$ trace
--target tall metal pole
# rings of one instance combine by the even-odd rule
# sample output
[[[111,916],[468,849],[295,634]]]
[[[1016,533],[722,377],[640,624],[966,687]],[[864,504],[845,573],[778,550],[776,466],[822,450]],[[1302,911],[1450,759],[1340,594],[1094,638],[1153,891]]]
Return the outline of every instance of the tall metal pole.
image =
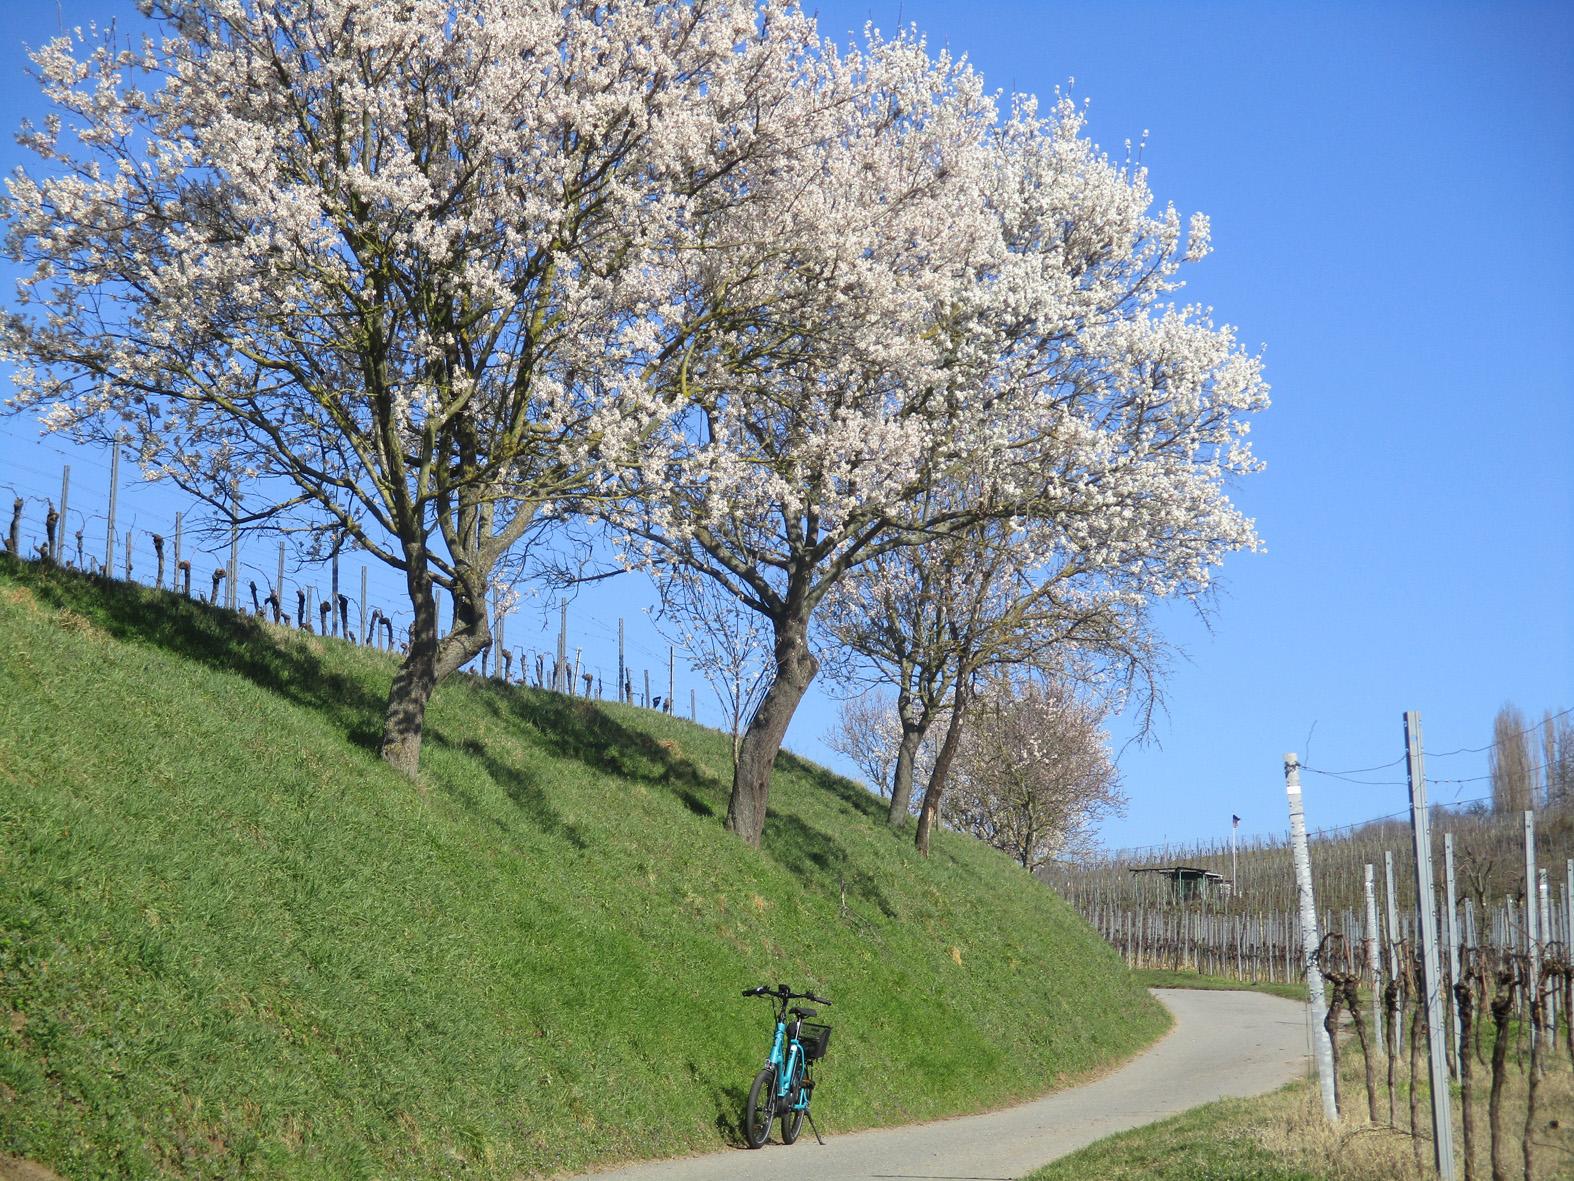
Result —
[[[363,643],[367,642],[367,609],[368,587],[368,567],[363,563],[361,570],[358,622],[358,636]]]
[[[1453,1181],[1454,1175],[1449,1067],[1443,1016],[1442,982],[1437,943],[1436,912],[1420,718],[1415,710],[1404,714],[1404,724],[1416,868],[1418,922],[1423,953],[1435,1162],[1441,1181]]]
[[[1524,858],[1526,887],[1524,901],[1524,926],[1528,954],[1530,962],[1530,979],[1537,982],[1540,978],[1542,933],[1539,927],[1539,915],[1536,896],[1537,888],[1537,872],[1535,848],[1535,817],[1533,811],[1528,810],[1523,813],[1524,827]],[[1535,1023],[1531,1023],[1530,1034],[1532,1047],[1536,1044],[1538,1033]]]
[[[554,671],[553,686],[555,690],[562,691],[560,683],[567,675],[567,605],[566,600],[560,604],[560,629],[558,641],[558,668]],[[572,693],[572,684],[567,687]]]
[[[499,588],[494,594],[495,631],[496,635],[495,643],[499,652],[506,651],[505,632],[505,622],[506,614],[503,608],[503,591]],[[494,670],[495,674],[507,681],[507,670],[503,661],[499,659]]]
[[[183,525],[183,513],[176,512],[173,539],[174,578],[178,585],[182,580],[181,570]]]
[[[618,666],[616,695],[619,703],[626,703],[625,684],[626,680],[624,634],[624,620],[620,617],[618,621]]]
[[[233,610],[237,608],[238,556],[238,526],[232,516],[230,535],[230,544],[229,559],[227,567],[227,582],[225,598],[225,604],[228,609]]]
[[[60,500],[59,521],[55,536],[53,559],[57,564],[64,564],[70,476],[70,465],[63,465]],[[112,576],[112,552],[111,554],[111,569],[106,571],[106,576]]]
[[[1460,963],[1453,834],[1448,832],[1444,838],[1446,910],[1446,933],[1448,941],[1449,981],[1453,985],[1459,981]],[[1449,1004],[1454,1051],[1453,1066],[1457,1078],[1462,1070],[1463,1049],[1460,1038],[1460,1028],[1457,1005]]]
[[[120,448],[121,436],[117,433],[115,443],[111,448],[111,461],[107,529],[104,571],[106,577],[111,577],[113,568],[116,531],[117,503],[119,476]]]
[[[1294,752],[1284,755],[1284,770],[1299,900],[1305,970],[1311,1014],[1314,1051],[1324,1112],[1329,1123],[1338,1123],[1331,1040],[1325,1027],[1326,1005],[1323,977],[1318,963],[1319,935],[1303,808],[1298,757]]]

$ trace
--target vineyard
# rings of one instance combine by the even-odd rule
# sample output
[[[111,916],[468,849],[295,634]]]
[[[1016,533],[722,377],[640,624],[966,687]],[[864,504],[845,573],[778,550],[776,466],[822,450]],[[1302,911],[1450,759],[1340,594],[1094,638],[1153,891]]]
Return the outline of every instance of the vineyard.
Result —
[[[1388,818],[1308,842],[1319,928],[1315,956],[1331,1061],[1324,1101],[1330,1127],[1354,1119],[1358,1131],[1379,1131],[1408,1139],[1404,1175],[1432,1177],[1423,1144],[1432,1139],[1438,1171],[1450,1181],[1457,1142],[1466,1180],[1561,1177],[1574,1154],[1574,1132],[1551,1113],[1566,1108],[1574,1044],[1574,809],[1562,804],[1538,812],[1431,811],[1432,862],[1441,866],[1435,928],[1444,951],[1428,966],[1424,915],[1417,910],[1416,844],[1409,826]],[[1304,982],[1310,950],[1305,942],[1290,843],[1257,840],[1244,849],[1214,846],[1169,847],[1057,869],[1047,877],[1130,965],[1258,982]],[[1451,1080],[1446,1094],[1432,1085],[1439,1079]]]
[[[1167,846],[1049,868],[1040,873],[1134,966],[1189,970],[1251,981],[1296,981],[1305,976],[1294,869],[1288,842],[1255,837],[1232,850],[1228,843]],[[1313,835],[1309,845],[1320,933],[1337,935],[1355,947],[1366,937],[1366,871],[1372,866],[1378,930],[1383,943],[1413,946],[1416,922],[1414,854],[1408,822],[1390,818],[1347,831]],[[1486,948],[1527,950],[1525,825],[1523,815],[1435,809],[1431,823],[1439,845],[1433,856],[1440,867],[1451,845],[1459,950]],[[1536,865],[1549,870],[1545,942],[1570,943],[1570,882],[1574,875],[1574,808],[1565,805],[1535,813],[1532,842]]]

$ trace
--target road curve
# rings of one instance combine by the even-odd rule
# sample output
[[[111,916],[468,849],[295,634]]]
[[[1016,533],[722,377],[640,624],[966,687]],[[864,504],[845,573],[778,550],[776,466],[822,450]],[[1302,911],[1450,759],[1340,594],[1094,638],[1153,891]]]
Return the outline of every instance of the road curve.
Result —
[[[602,1181],[1010,1181],[1112,1133],[1153,1122],[1221,1097],[1254,1095],[1272,1090],[1307,1071],[1308,1038],[1304,1004],[1246,991],[1153,990],[1177,1019],[1170,1032],[1150,1049],[1103,1078],[1002,1111],[911,1126],[846,1134],[825,1128],[826,1144],[819,1147],[807,1126],[797,1144],[786,1148],[773,1139],[761,1150],[733,1149],[705,1155],[632,1165],[586,1176]]]

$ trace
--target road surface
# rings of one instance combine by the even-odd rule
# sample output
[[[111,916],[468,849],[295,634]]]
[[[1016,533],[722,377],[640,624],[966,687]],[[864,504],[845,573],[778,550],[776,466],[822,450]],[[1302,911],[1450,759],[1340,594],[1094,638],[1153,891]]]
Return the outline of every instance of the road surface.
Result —
[[[987,1181],[1012,1181],[1055,1159],[1116,1132],[1150,1123],[1216,1099],[1265,1093],[1305,1073],[1309,1059],[1305,1005],[1249,991],[1154,990],[1176,1019],[1171,1031],[1152,1048],[1105,1077],[1000,1112],[846,1135],[827,1128],[825,1147],[818,1146],[807,1124],[796,1146],[784,1147],[774,1138],[760,1150],[732,1149],[707,1155],[631,1165],[588,1176],[597,1181]]]

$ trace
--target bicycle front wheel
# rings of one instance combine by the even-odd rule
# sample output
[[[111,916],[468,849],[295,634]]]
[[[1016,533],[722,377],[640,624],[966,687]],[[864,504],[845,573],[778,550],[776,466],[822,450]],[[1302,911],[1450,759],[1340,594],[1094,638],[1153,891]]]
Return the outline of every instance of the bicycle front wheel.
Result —
[[[774,1094],[774,1072],[769,1066],[757,1073],[752,1085],[745,1110],[744,1131],[747,1144],[753,1150],[764,1145],[768,1137],[775,1109]]]

